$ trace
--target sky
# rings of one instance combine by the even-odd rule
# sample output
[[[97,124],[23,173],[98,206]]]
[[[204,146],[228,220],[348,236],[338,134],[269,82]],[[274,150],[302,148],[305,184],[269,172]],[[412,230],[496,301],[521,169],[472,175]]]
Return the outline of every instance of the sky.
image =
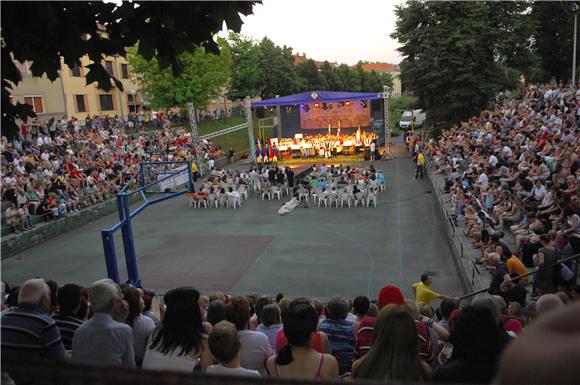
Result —
[[[240,34],[259,40],[267,36],[276,44],[280,46],[286,45],[292,47],[295,53],[304,54],[314,60],[344,63],[351,65],[355,64],[360,60],[398,64],[402,59],[396,50],[399,44],[388,36],[394,31],[396,18],[394,12],[395,5],[403,3],[403,0],[267,0],[263,0],[262,4],[254,5],[253,14],[246,17],[242,16],[244,23]],[[223,31],[220,36],[228,36]]]

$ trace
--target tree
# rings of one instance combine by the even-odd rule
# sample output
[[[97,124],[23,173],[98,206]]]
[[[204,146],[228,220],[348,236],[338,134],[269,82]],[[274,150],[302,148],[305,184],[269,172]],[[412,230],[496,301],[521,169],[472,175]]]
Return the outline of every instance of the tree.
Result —
[[[139,54],[148,60],[156,56],[160,69],[171,67],[176,77],[183,69],[179,56],[184,52],[194,52],[200,45],[210,52],[219,53],[218,45],[213,39],[214,34],[221,31],[224,21],[229,29],[239,32],[242,24],[241,15],[250,15],[255,2],[177,2],[143,1],[123,2],[119,5],[101,2],[17,2],[3,1],[2,6],[2,125],[3,133],[10,137],[19,130],[14,120],[34,116],[30,106],[19,104],[14,107],[10,101],[10,90],[21,81],[21,76],[13,60],[33,62],[30,69],[34,77],[46,74],[53,82],[58,76],[62,58],[69,67],[80,64],[80,58],[87,55],[92,62],[86,78],[87,84],[97,82],[99,88],[107,91],[114,87],[122,88],[121,82],[109,75],[100,63],[104,56],[125,55],[125,48],[135,46],[139,41]]]
[[[342,91],[344,88],[344,84],[338,73],[337,69],[333,66],[326,60],[320,67],[320,75],[323,81],[327,85],[327,89],[333,91]]]
[[[389,86],[392,90],[393,84],[393,78],[391,74],[382,72],[378,72],[373,70],[368,73],[367,86],[368,87],[361,91],[368,92],[383,92],[383,86]]]
[[[506,86],[517,86],[517,79],[505,75],[514,74],[510,69],[525,70],[531,61],[529,26],[530,20],[526,10],[526,3],[511,4],[488,2],[410,2],[396,8],[397,21],[395,31],[391,36],[401,43],[399,50],[404,57],[400,65],[402,82],[419,98],[419,105],[428,111],[428,119],[432,122],[458,122],[480,112],[487,104],[494,91]]]
[[[533,46],[539,57],[539,69],[536,80],[544,81],[548,81],[553,78],[557,81],[561,80],[566,81],[571,78],[572,52],[573,42],[573,15],[569,10],[569,6],[574,3],[568,2],[547,2],[535,1],[532,5],[531,18],[537,22],[537,28],[534,34]],[[576,61],[580,66],[580,60]]]
[[[259,63],[260,55],[260,50],[253,40],[242,36],[236,33],[231,32],[227,40],[230,45],[232,58],[230,88],[229,86],[228,96],[231,100],[238,99],[242,99],[248,96],[255,96],[260,94],[259,84],[262,74]]]
[[[137,53],[138,49],[129,50],[128,59],[134,72],[139,74],[139,82],[142,91],[153,107],[158,107],[168,108],[176,106],[185,106],[187,102],[192,102],[196,108],[202,109],[206,107],[210,100],[218,97],[225,88],[230,78],[231,53],[229,45],[222,39],[218,39],[220,50],[219,54],[206,53],[204,48],[197,48],[193,53],[189,52],[182,53],[179,58],[183,66],[183,70],[178,76],[174,76],[170,68],[161,69],[156,57],[148,61]]]
[[[311,91],[315,90],[322,91],[328,90],[328,85],[325,78],[324,80],[321,74],[318,69],[314,60],[310,59],[299,63],[296,66],[296,70],[297,74],[302,80],[301,84],[302,86],[300,91]]]
[[[338,91],[354,91],[358,90],[358,84],[353,72],[349,66],[345,64],[340,64],[337,69],[337,75],[342,83],[343,87]]]
[[[259,64],[261,74],[260,89],[260,96],[264,99],[271,98],[277,95],[286,95],[291,94],[299,90],[301,85],[300,80],[297,74],[292,52],[292,48],[286,46],[282,47],[277,46],[265,36],[259,44],[260,55]]]

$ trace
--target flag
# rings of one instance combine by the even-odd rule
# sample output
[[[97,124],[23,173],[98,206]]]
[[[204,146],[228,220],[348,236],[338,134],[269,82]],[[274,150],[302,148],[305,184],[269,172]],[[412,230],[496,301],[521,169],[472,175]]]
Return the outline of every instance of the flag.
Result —
[[[360,124],[356,132],[356,143],[360,143],[361,135],[361,131]]]
[[[258,137],[257,144],[259,150],[262,150],[260,137]]]
[[[331,133],[331,125],[329,122],[328,129],[328,134],[330,137]]]

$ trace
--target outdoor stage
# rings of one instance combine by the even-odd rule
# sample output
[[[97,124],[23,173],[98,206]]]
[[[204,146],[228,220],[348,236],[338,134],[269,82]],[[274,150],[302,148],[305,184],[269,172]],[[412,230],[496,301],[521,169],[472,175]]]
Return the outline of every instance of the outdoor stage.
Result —
[[[375,148],[384,143],[385,130],[383,118],[382,101],[384,95],[380,93],[363,93],[320,91],[314,91],[254,102],[252,106],[260,118],[258,137],[254,142],[251,137],[252,159],[259,163],[264,163],[278,159],[303,158],[329,158],[339,156],[355,156],[361,153],[363,158],[370,158],[369,150],[373,141]],[[264,118],[265,108],[271,113],[276,112],[276,118]],[[264,127],[277,129],[272,136],[265,134]]]

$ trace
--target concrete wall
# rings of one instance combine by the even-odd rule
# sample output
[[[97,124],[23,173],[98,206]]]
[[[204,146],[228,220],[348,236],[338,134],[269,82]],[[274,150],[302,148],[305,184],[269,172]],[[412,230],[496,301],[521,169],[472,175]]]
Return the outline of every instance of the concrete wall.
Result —
[[[33,230],[17,236],[2,237],[1,248],[1,259],[9,258],[26,249],[39,244],[49,239],[62,234],[72,229],[77,228],[95,220],[116,211],[116,200],[110,200],[110,201],[84,209],[77,213],[71,214],[63,220],[58,220],[39,225]]]

